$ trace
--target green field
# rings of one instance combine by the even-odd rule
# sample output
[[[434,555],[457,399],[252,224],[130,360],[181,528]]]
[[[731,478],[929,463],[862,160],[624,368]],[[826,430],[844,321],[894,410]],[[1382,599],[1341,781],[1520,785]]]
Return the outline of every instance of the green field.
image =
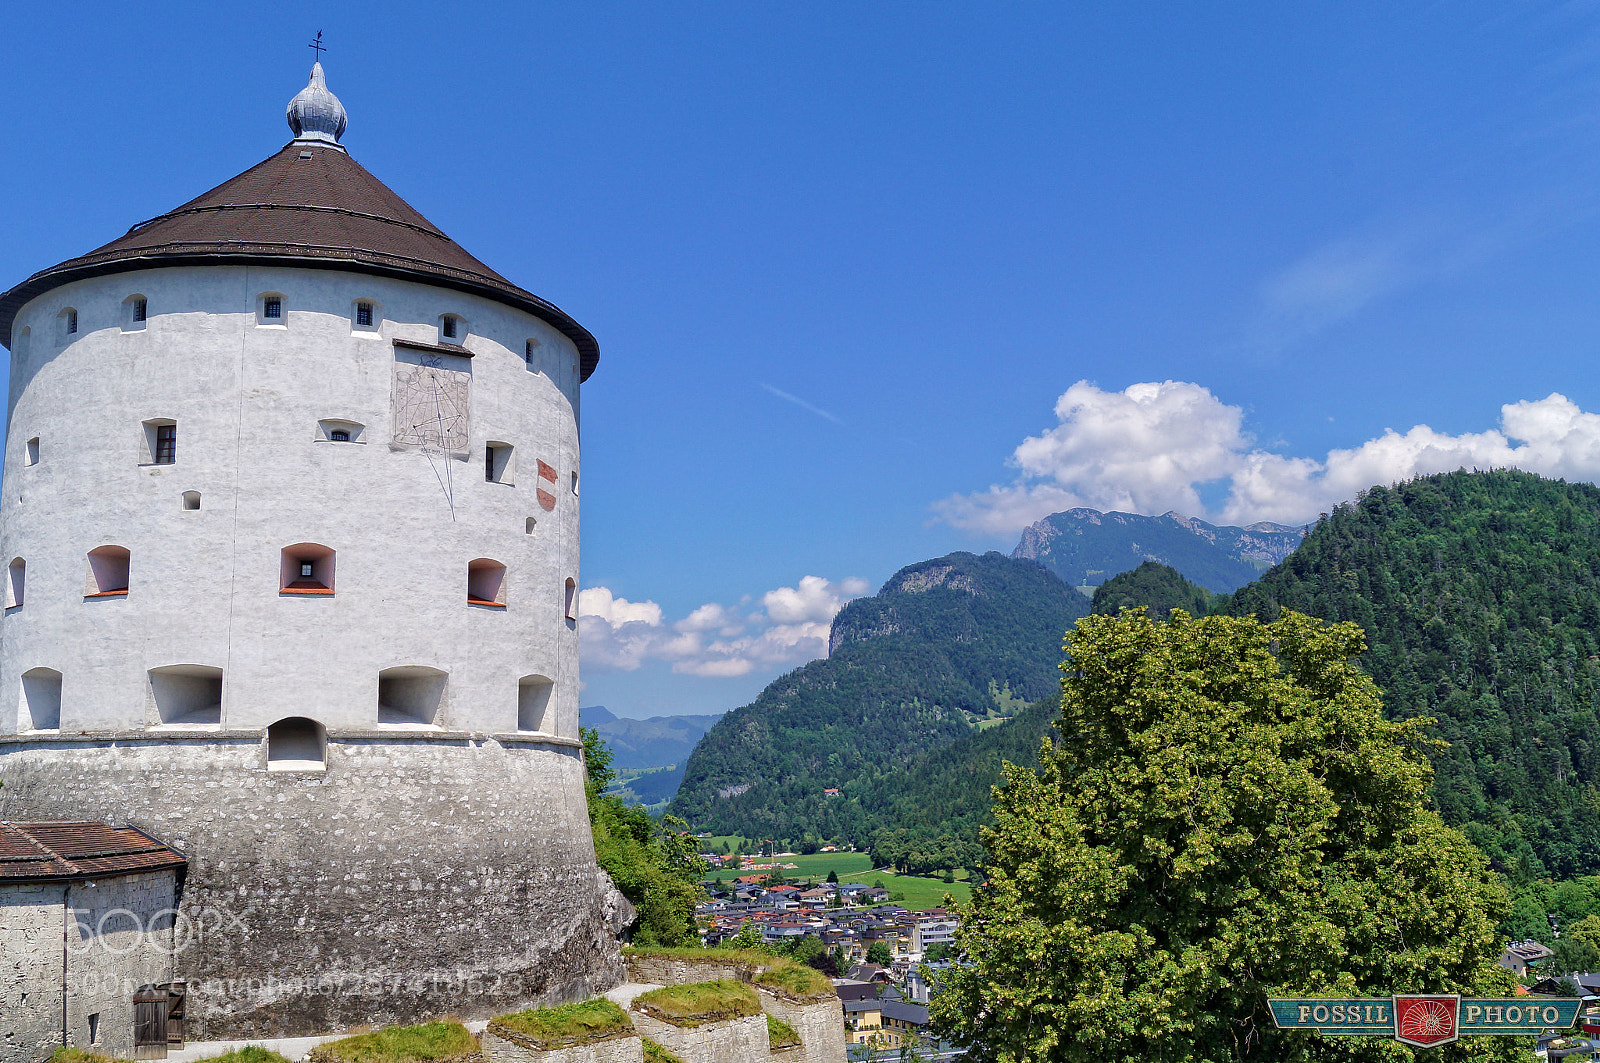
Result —
[[[938,878],[896,875],[885,871],[873,871],[869,855],[865,853],[819,853],[806,856],[782,857],[778,862],[796,864],[798,869],[781,871],[790,881],[801,882],[808,880],[823,881],[830,870],[836,871],[841,882],[871,885],[881,880],[890,893],[903,892],[906,898],[899,902],[908,908],[921,909],[941,905],[946,891],[960,901],[970,900],[970,886],[963,880],[948,885]],[[713,870],[707,876],[730,882],[740,874],[756,873],[745,870]],[[966,876],[963,870],[957,872],[957,876]]]

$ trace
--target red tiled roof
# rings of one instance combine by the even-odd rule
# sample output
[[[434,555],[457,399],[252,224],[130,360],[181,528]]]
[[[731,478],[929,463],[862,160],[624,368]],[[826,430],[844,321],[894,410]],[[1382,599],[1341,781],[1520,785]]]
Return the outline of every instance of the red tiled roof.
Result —
[[[23,823],[0,822],[0,881],[28,881],[102,877],[109,875],[180,868],[187,864],[184,857],[136,829],[91,822],[45,822]]]
[[[89,253],[41,271],[0,296],[0,340],[9,348],[15,315],[24,303],[62,284],[81,278],[171,265],[277,263],[408,278],[481,295],[540,317],[572,340],[579,352],[583,380],[593,373],[600,355],[595,337],[559,308],[511,283],[464,250],[341,149],[293,141],[271,157],[171,212],[133,227],[127,234]]]

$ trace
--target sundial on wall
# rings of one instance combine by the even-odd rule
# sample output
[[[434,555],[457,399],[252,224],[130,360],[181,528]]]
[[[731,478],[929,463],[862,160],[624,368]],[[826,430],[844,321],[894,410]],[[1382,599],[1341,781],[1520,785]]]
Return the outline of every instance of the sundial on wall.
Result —
[[[397,349],[393,390],[393,443],[449,452],[465,452],[469,445],[469,373],[452,367],[449,363],[457,360],[450,356],[416,352],[413,357],[402,360]]]

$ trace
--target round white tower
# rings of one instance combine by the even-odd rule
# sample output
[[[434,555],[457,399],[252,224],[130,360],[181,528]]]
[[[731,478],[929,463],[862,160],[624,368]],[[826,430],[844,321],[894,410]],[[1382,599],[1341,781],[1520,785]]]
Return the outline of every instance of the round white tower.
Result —
[[[0,297],[0,337],[12,351],[0,534],[0,561],[8,565],[0,646],[0,810],[9,818],[106,818],[135,824],[190,855],[186,912],[196,894],[235,912],[251,889],[286,892],[244,920],[260,947],[285,935],[281,921],[321,927],[320,957],[304,975],[362,965],[409,973],[420,960],[377,957],[348,927],[351,919],[413,931],[459,970],[539,972],[539,944],[567,946],[598,901],[583,801],[577,702],[578,391],[599,360],[595,339],[566,314],[485,267],[354,161],[339,143],[347,118],[318,64],[286,113],[295,140],[243,174],[86,255],[39,272]],[[430,876],[445,868],[473,876],[482,903],[526,927],[514,946],[440,945]],[[211,943],[179,958],[194,979],[239,973],[236,946]],[[250,1028],[252,1007],[214,997],[195,1010],[217,1031]],[[324,1007],[322,1021],[429,1011],[403,994],[364,1012],[355,1004]],[[523,987],[522,997],[561,996],[595,975],[563,969]],[[530,899],[526,880],[542,876],[562,887]],[[270,807],[276,822],[249,825],[251,809]],[[470,935],[479,920],[459,915],[453,931]]]

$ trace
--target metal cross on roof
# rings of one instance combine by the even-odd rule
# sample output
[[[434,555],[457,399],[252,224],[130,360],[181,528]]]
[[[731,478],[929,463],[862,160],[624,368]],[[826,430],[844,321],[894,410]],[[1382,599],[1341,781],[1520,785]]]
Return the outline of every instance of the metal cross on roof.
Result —
[[[320,52],[328,49],[321,43],[322,37],[322,31],[319,29],[315,39],[308,46],[313,48],[316,55],[316,61],[320,63]]]

